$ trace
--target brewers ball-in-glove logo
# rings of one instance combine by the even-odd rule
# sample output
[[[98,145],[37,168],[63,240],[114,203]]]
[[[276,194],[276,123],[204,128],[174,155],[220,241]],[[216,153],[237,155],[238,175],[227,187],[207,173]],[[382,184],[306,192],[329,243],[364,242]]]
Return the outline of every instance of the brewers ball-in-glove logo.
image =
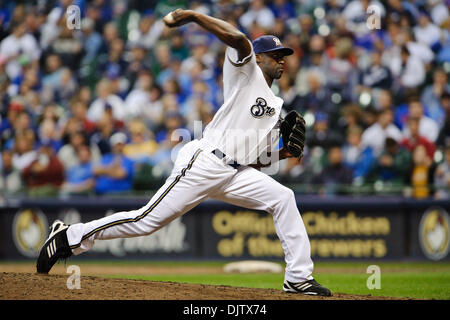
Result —
[[[13,236],[14,242],[18,250],[24,255],[28,257],[37,257],[40,249],[46,240],[48,224],[45,216],[39,209],[30,209],[26,208],[19,211],[15,216],[13,223]]]
[[[422,249],[425,255],[432,260],[439,260],[444,258],[448,255],[450,241],[449,240],[449,214],[442,208],[438,207],[434,207],[427,210],[422,217],[419,230],[419,238]]]
[[[281,46],[282,45],[280,40],[278,38],[274,37],[273,38],[274,41],[276,46]]]
[[[275,108],[269,107],[267,104],[266,100],[260,97],[256,99],[256,103],[250,108],[250,111],[253,117],[257,118],[261,118],[265,115],[272,116],[275,114]]]

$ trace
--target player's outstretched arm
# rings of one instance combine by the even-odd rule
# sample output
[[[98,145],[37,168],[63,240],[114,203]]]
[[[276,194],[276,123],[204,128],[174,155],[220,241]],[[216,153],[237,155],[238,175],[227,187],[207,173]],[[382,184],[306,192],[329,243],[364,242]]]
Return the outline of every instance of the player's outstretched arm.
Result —
[[[228,46],[232,47],[238,51],[238,59],[241,60],[248,56],[251,52],[251,46],[247,37],[234,26],[227,22],[213,17],[190,10],[177,9],[177,10],[171,12],[163,18],[164,23],[169,27],[177,27],[192,22],[196,23],[219,38],[224,43]]]

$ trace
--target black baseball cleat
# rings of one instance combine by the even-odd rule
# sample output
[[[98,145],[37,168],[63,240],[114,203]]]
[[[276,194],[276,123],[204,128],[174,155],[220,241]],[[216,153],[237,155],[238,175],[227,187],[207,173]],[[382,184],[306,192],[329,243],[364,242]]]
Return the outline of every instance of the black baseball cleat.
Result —
[[[67,237],[66,232],[69,227],[60,220],[56,220],[50,228],[50,235],[41,249],[36,265],[37,273],[42,273],[47,274],[51,269],[56,262],[61,259],[65,259],[69,258],[73,254],[69,246]]]
[[[286,280],[284,281],[283,288],[284,291],[290,293],[298,293],[310,295],[325,296],[332,296],[332,294],[330,290],[329,289],[322,286],[316,281],[313,279],[306,281],[297,283],[293,283]]]

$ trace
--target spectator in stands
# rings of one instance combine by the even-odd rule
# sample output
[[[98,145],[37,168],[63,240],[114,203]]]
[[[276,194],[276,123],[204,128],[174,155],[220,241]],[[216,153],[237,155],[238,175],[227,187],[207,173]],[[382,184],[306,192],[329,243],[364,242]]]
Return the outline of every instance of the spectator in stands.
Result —
[[[87,104],[81,100],[76,100],[78,101],[74,101],[71,105],[71,116],[75,119],[80,122],[81,126],[81,128],[88,137],[89,137],[95,132],[96,128],[96,127],[95,123],[91,121],[87,118],[87,114],[88,108]]]
[[[413,24],[415,22],[417,13],[409,8],[412,8],[406,3],[400,0],[388,0],[387,3],[386,10],[391,18],[391,19],[400,20],[401,17],[405,17],[409,23],[409,25]]]
[[[417,98],[416,100],[409,102],[409,118],[413,118],[418,119],[419,123],[419,134],[424,137],[428,139],[429,141],[434,143],[437,139],[439,134],[439,125],[432,119],[424,115],[424,112],[422,104]],[[402,132],[405,138],[409,138],[411,135],[410,129],[409,129],[408,125],[404,125]]]
[[[42,49],[47,50],[48,46],[57,38],[60,32],[60,26],[65,26],[60,23],[65,20],[64,16],[65,16],[67,8],[72,4],[72,0],[60,0],[51,10],[48,14],[45,22],[42,26],[41,31],[40,45]]]
[[[21,171],[30,165],[37,157],[37,153],[34,149],[34,144],[36,139],[33,131],[29,129],[23,132],[17,132],[14,141],[14,149],[13,160],[12,158],[14,168]]]
[[[151,95],[150,91],[154,85],[154,79],[151,73],[147,70],[142,70],[138,75],[138,77],[134,87],[129,93],[125,101],[126,108],[131,118],[137,117],[141,117],[149,106],[151,99]]]
[[[438,199],[450,199],[450,145],[446,145],[444,153],[444,160],[438,164],[436,169],[434,173],[434,179],[435,197]]]
[[[418,42],[424,43],[431,48],[435,48],[439,45],[441,38],[441,32],[440,28],[433,23],[430,19],[429,15],[425,12],[421,12],[418,20],[418,24],[413,28],[414,34]]]
[[[31,119],[31,117],[29,113],[24,110],[19,113],[17,118],[15,122],[13,124],[14,131],[17,133],[26,131],[29,129],[35,130],[33,123],[33,119]]]
[[[170,46],[171,54],[170,56],[179,61],[183,61],[183,60],[188,58],[190,53],[189,54],[189,49],[183,37],[183,34],[177,30],[174,30],[170,39]]]
[[[12,150],[5,150],[1,153],[0,170],[0,192],[3,196],[7,196],[20,194],[23,190],[23,184],[21,175],[20,171],[13,166],[13,154]]]
[[[115,133],[119,129],[111,116],[105,113],[103,116],[96,124],[98,131],[92,135],[91,139],[91,143],[96,145],[99,149],[102,155],[108,154],[111,152],[111,148],[109,140],[113,133]]]
[[[446,2],[442,0],[432,0],[427,3],[427,8],[429,11],[430,17],[432,21],[435,25],[440,26],[447,21],[450,16],[450,11],[448,7],[448,3],[444,3]]]
[[[62,163],[65,169],[68,170],[75,166],[79,164],[79,161],[77,155],[77,149],[81,147],[84,144],[86,144],[86,140],[85,133],[80,130],[70,134],[69,139],[69,143],[65,144],[57,153],[57,156]]]
[[[87,115],[88,119],[93,122],[96,122],[101,119],[105,112],[105,109],[111,108],[114,118],[119,120],[123,120],[127,117],[127,113],[125,105],[123,101],[120,97],[116,95],[111,92],[110,81],[104,77],[97,85],[97,99],[95,99],[89,107]]]
[[[102,37],[95,29],[95,23],[92,19],[88,18],[84,18],[81,22],[82,37],[81,38],[85,52],[82,59],[81,64],[84,66],[89,65],[94,62],[102,47],[103,41]]]
[[[343,132],[347,132],[349,128],[354,127],[361,127],[361,130],[364,125],[363,118],[363,110],[359,105],[351,103],[343,106],[340,111],[341,112],[340,116],[337,120],[336,127],[338,131]]]
[[[390,64],[390,69],[393,75],[395,88],[400,92],[406,88],[414,88],[420,86],[425,80],[426,72],[424,64],[419,58],[411,54],[406,46],[402,46],[400,49],[400,53],[398,56],[392,57]]]
[[[343,159],[343,163],[347,166],[352,169],[353,175],[353,182],[362,183],[366,177],[369,173],[373,165],[375,158],[372,149],[368,146],[364,146],[362,143],[362,131],[361,127],[355,125],[348,128],[347,133],[347,140],[345,144],[342,149]]]
[[[428,86],[424,89],[420,99],[425,109],[425,114],[438,123],[440,128],[443,126],[445,119],[445,111],[441,104],[441,96],[446,92],[450,92],[450,85],[448,82],[448,77],[446,73],[442,68],[439,68],[434,71],[433,76],[433,83]]]
[[[151,157],[150,162],[153,165],[158,167],[162,175],[167,176],[169,175],[173,166],[173,161],[172,156],[176,150],[182,146],[186,142],[191,140],[191,133],[184,126],[183,119],[179,113],[175,111],[166,111],[164,118],[164,125],[162,130],[158,132],[155,138],[159,146],[158,151]]]
[[[450,142],[450,91],[443,93],[440,100],[441,102],[442,107],[445,113],[445,118],[443,126],[439,133],[439,135],[437,141],[436,140],[437,145],[445,146],[449,144]]]
[[[407,181],[412,189],[412,196],[416,198],[420,199],[432,196],[434,192],[434,180],[434,174],[436,167],[432,159],[427,155],[427,151],[424,145],[417,145],[417,147],[413,150],[412,155],[412,165],[407,175]]]
[[[93,172],[93,163],[91,160],[91,151],[88,146],[83,144],[77,150],[77,156],[79,163],[75,165],[70,167],[66,172],[66,178],[64,183],[61,188],[61,194],[68,195],[86,195],[94,193],[95,180]]]
[[[162,33],[164,29],[164,24],[161,19],[157,19],[155,15],[148,12],[144,12],[140,19],[138,27],[135,32],[133,38],[129,39],[129,45],[132,46],[136,44],[142,44],[146,49],[150,49],[154,48]]]
[[[135,43],[137,44],[133,44],[130,50],[130,59],[125,71],[124,76],[129,82],[130,87],[134,87],[135,82],[137,79],[139,73],[143,70],[153,70],[152,64],[149,60],[148,55],[148,51],[144,45],[140,43]]]
[[[295,7],[293,3],[285,0],[274,0],[273,2],[269,4],[269,6],[274,15],[277,19],[279,18],[285,21],[289,19],[295,18],[296,14],[296,12]]]
[[[5,112],[6,116],[3,117],[0,121],[0,135],[2,146],[11,147],[11,141],[15,135],[16,131],[14,127],[18,119],[20,114],[22,113],[24,108],[22,104],[11,101],[7,107],[7,111]]]
[[[136,163],[145,162],[149,162],[150,158],[158,149],[158,145],[153,138],[152,134],[146,127],[144,122],[140,119],[136,119],[129,122],[128,131],[130,135],[130,142],[125,145],[123,149],[123,154],[132,160]]]
[[[22,68],[22,72],[20,76],[16,77],[8,87],[8,94],[12,96],[17,96],[18,99],[23,99],[23,103],[27,104],[28,97],[30,93],[35,92],[40,92],[42,88],[42,84],[40,72],[37,66],[32,64],[27,60],[19,60],[20,64]]]
[[[192,93],[185,103],[181,105],[180,110],[181,114],[185,120],[187,126],[193,133],[195,121],[201,121],[204,116],[208,114],[213,114],[213,108],[212,104],[208,101],[207,97],[208,93],[208,87],[205,82],[198,80],[193,84]],[[204,123],[203,126],[207,126]]]
[[[91,90],[89,86],[85,84],[80,84],[79,88],[75,94],[74,93],[73,101],[79,101],[86,105],[87,106],[89,106],[93,100],[93,96]]]
[[[307,83],[308,91],[306,94],[299,97],[299,105],[303,112],[310,111],[314,113],[319,112],[331,115],[332,112],[334,112],[334,105],[331,100],[332,91],[326,87],[325,79],[321,79],[319,75],[314,71],[309,71],[307,74]]]
[[[321,172],[313,178],[312,183],[318,185],[323,185],[322,193],[329,194],[338,194],[345,193],[345,188],[352,183],[353,179],[353,174],[352,170],[348,167],[344,165],[343,159],[342,148],[338,145],[334,145],[329,148],[328,155],[328,162],[322,172]]]
[[[400,142],[400,145],[405,148],[410,152],[413,152],[418,145],[422,145],[426,148],[427,156],[433,160],[436,147],[434,143],[429,141],[426,137],[422,136],[419,131],[419,124],[420,120],[418,118],[410,117],[408,123],[408,127],[410,135],[408,137],[404,137]]]
[[[394,108],[392,95],[389,90],[379,90],[377,93],[376,100],[374,104],[375,108],[378,110],[392,109]],[[395,114],[394,112],[394,116],[395,118]]]
[[[430,68],[435,56],[434,52],[426,44],[417,41],[414,34],[411,29],[407,28],[409,29],[404,29],[400,31],[399,36],[403,44],[405,44],[411,54],[417,57],[422,60],[425,65],[427,70]]]
[[[362,137],[362,141],[363,145],[371,147],[373,151],[375,156],[378,157],[382,152],[384,148],[385,142],[388,137],[393,139],[397,142],[401,141],[402,135],[401,131],[393,124],[393,111],[390,109],[386,109],[379,112],[378,118],[377,122],[372,125],[366,129],[363,133]]]
[[[324,37],[317,35],[313,35],[310,40],[308,44],[307,53],[302,59],[302,65],[300,69],[297,74],[296,81],[296,86],[297,90],[300,95],[306,95],[310,90],[308,78],[311,70],[317,77],[319,82],[326,85],[327,73],[327,67],[329,62],[329,58],[325,52],[326,46]]]
[[[11,28],[12,33],[0,42],[0,60],[2,64],[5,64],[5,71],[10,80],[12,80],[21,75],[22,69],[20,62],[21,59],[26,59],[36,66],[38,65],[41,51],[37,42],[33,35],[27,33],[27,26],[25,21],[14,21]]]
[[[328,115],[325,113],[319,112],[315,114],[315,121],[311,131],[309,131],[306,137],[307,141],[306,145],[311,148],[318,146],[327,150],[330,146],[342,143],[345,139],[339,133],[333,130],[330,126]]]
[[[75,84],[71,78],[71,74],[70,70],[62,65],[61,58],[56,54],[49,54],[45,60],[46,64],[46,74],[43,76],[42,81],[43,90],[42,95],[42,100],[45,104],[50,103],[56,102],[60,102],[62,98],[67,98],[71,96],[75,91]]]
[[[283,109],[288,112],[292,110],[302,111],[303,107],[301,103],[300,95],[297,92],[295,86],[295,79],[289,75],[285,75],[280,78],[279,83],[280,91],[279,95],[284,101]]]
[[[125,73],[130,63],[124,58],[125,50],[125,43],[123,39],[119,38],[111,40],[109,49],[106,53],[102,54],[97,57],[98,70],[92,67],[92,72],[96,72],[100,71],[101,76],[106,77],[113,75],[124,76]]]
[[[207,70],[212,71],[216,63],[214,54],[211,53],[207,44],[200,42],[195,42],[190,49],[190,56],[186,59],[181,62],[180,70],[181,74],[185,73],[188,77],[191,72],[192,68],[197,67],[201,67],[202,70]]]
[[[89,159],[94,163],[98,162],[101,156],[99,148],[94,144],[90,145],[89,146],[85,131],[77,131],[70,134],[69,142],[62,147],[57,154],[59,160],[63,163],[65,170],[69,170],[73,167],[80,165],[80,160],[78,156],[80,147],[87,146],[90,150],[90,154]]]
[[[369,67],[359,74],[359,79],[360,77],[359,83],[365,90],[378,89],[383,89],[387,90],[391,88],[392,82],[392,78],[391,73],[388,67],[382,64],[381,53],[377,51],[373,51],[371,55],[371,63]]]
[[[151,131],[156,132],[158,128],[162,125],[163,119],[163,108],[164,110],[162,99],[162,89],[157,85],[155,85],[150,88],[149,92],[149,99],[148,103],[145,108],[140,111],[142,111],[141,118],[145,121],[147,126]]]
[[[104,41],[103,46],[101,50],[103,52],[109,52],[111,48],[112,42],[117,39],[120,39],[119,30],[117,23],[115,21],[111,21],[107,23],[100,29],[102,32],[102,37]]]
[[[254,23],[261,27],[268,31],[274,26],[275,21],[275,17],[273,12],[265,5],[264,0],[250,0],[250,6],[248,9],[239,19],[240,24],[248,31],[249,31]]]
[[[352,100],[352,87],[357,84],[357,73],[352,64],[353,56],[353,41],[349,38],[342,38],[337,40],[333,49],[334,51],[334,56],[329,59],[326,77],[327,81],[327,85],[332,91],[340,94],[345,100]]]
[[[57,153],[63,144],[62,139],[62,131],[57,125],[54,120],[47,118],[49,119],[44,119],[41,123],[39,127],[39,137],[38,135],[39,141],[43,144],[50,144]]]
[[[110,143],[112,152],[103,156],[101,159],[99,164],[93,167],[93,172],[96,178],[95,190],[97,194],[118,193],[130,192],[132,188],[133,168],[133,161],[124,155],[123,151],[127,138],[125,134],[121,132],[117,132],[111,136]]]
[[[53,40],[47,49],[47,51],[60,57],[62,65],[63,65],[74,71],[79,69],[82,58],[85,53],[82,40],[78,37],[76,37],[74,32],[67,27],[66,19],[61,19],[59,23],[59,34],[57,38]]]
[[[44,144],[39,149],[35,160],[34,160],[22,172],[24,182],[27,187],[29,196],[57,196],[60,188],[64,181],[64,167],[54,153],[52,146],[48,144]]]
[[[315,30],[314,22],[315,22],[313,17],[308,13],[304,12],[298,16],[298,24],[300,32],[300,34],[298,35],[301,47],[306,47],[307,45],[312,39],[316,33]]]
[[[387,137],[385,141],[384,147],[381,153],[377,158],[376,162],[372,168],[371,172],[369,174],[369,181],[379,181],[402,185],[405,183],[406,178],[410,165],[411,157],[409,152],[400,146],[395,138]]]

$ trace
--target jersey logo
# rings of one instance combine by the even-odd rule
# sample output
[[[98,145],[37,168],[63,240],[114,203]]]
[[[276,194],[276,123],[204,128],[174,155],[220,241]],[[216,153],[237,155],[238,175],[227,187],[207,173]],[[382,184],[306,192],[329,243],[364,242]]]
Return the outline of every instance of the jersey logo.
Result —
[[[265,115],[272,116],[275,114],[275,108],[274,108],[267,106],[267,104],[266,100],[260,97],[256,99],[256,103],[250,108],[250,111],[253,117],[257,118],[261,118]]]

